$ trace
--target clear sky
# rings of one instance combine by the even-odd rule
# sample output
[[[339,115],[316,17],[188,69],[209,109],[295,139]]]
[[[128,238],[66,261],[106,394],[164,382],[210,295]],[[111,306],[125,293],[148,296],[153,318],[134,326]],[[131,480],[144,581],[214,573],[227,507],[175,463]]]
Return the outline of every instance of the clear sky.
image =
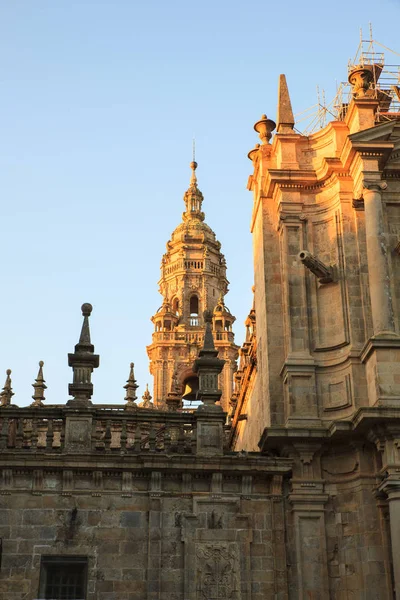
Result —
[[[399,52],[400,0],[306,1],[273,2],[226,0],[191,2],[180,0],[0,0],[0,164],[1,248],[0,385],[11,367],[15,402],[22,407],[30,403],[39,360],[44,360],[47,403],[64,403],[68,398],[67,384],[73,379],[66,360],[78,339],[81,323],[80,304],[90,302],[94,307],[91,319],[92,340],[100,357],[100,368],[94,373],[94,403],[122,403],[131,360],[135,362],[140,396],[150,380],[145,346],[151,342],[152,325],[149,319],[162,302],[157,290],[160,262],[167,240],[179,222],[184,207],[182,197],[189,183],[192,139],[195,135],[198,182],[205,197],[206,222],[214,229],[226,255],[230,288],[225,302],[237,319],[235,330],[237,343],[243,342],[243,322],[251,305],[253,276],[250,222],[252,196],[245,188],[252,166],[246,155],[258,140],[252,126],[264,112],[275,119],[278,75],[286,73],[295,114],[315,104],[317,84],[329,100],[334,96],[337,82],[347,79],[347,63],[357,50],[360,26],[368,38],[368,24],[372,21],[374,38]]]

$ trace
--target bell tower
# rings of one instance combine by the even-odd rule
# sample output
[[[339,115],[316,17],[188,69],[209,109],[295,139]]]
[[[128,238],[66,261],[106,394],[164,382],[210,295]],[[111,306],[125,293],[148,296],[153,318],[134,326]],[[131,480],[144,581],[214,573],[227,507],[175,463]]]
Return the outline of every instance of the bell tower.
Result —
[[[163,298],[162,305],[151,319],[154,325],[154,331],[151,344],[146,348],[150,361],[150,371],[154,379],[154,402],[156,406],[163,406],[172,386],[187,400],[194,400],[198,387],[198,379],[192,368],[203,342],[205,327],[203,316],[205,310],[213,311],[212,328],[216,347],[219,351],[219,356],[225,363],[218,385],[222,391],[221,402],[223,409],[227,411],[233,388],[233,375],[236,370],[236,361],[238,354],[238,348],[235,344],[232,328],[235,318],[225,305],[224,298],[228,290],[228,281],[226,277],[226,262],[221,250],[221,245],[211,228],[204,221],[205,216],[202,211],[203,195],[198,187],[196,173],[197,163],[193,161],[191,165],[192,173],[189,187],[184,196],[185,210],[182,216],[182,221],[173,232],[161,261],[161,277],[159,281],[159,290]]]

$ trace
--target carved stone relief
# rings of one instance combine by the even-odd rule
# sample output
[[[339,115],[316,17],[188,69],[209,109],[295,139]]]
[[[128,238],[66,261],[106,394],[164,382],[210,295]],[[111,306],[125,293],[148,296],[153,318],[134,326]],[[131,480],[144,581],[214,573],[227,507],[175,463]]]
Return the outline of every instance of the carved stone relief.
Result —
[[[240,600],[240,587],[239,580],[240,574],[237,543],[196,543],[196,567],[197,581],[196,600]]]

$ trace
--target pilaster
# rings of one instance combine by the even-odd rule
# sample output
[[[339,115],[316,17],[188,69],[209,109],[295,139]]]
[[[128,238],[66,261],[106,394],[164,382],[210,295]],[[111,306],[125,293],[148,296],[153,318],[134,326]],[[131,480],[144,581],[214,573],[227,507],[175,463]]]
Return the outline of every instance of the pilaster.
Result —
[[[304,440],[304,442],[298,439],[293,445],[288,446],[284,453],[293,458],[293,476],[291,480],[291,492],[288,497],[291,508],[296,561],[297,597],[301,600],[305,600],[311,597],[329,597],[329,589],[325,525],[325,506],[328,500],[328,496],[324,491],[324,481],[321,477],[320,458],[321,444],[317,441]]]
[[[393,569],[395,593],[396,598],[400,598],[400,562],[398,558],[400,555],[400,424],[393,420],[391,423],[384,424],[373,427],[369,434],[370,440],[374,442],[382,457],[382,466],[381,473],[383,479],[378,488],[378,492],[385,494],[389,505],[391,556],[393,565]]]

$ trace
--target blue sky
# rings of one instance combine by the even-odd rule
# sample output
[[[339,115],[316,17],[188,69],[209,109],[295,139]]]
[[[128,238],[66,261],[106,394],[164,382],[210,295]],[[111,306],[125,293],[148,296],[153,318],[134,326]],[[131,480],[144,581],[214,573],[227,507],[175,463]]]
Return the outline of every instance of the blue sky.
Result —
[[[122,403],[131,360],[135,362],[140,395],[151,381],[145,347],[151,340],[151,316],[162,302],[157,290],[160,262],[167,240],[181,218],[184,191],[188,188],[193,135],[196,139],[197,174],[207,220],[221,242],[227,260],[230,291],[225,301],[237,318],[235,330],[238,344],[243,341],[243,323],[251,304],[253,275],[250,221],[252,198],[245,186],[252,167],[246,155],[258,140],[252,126],[262,113],[275,118],[278,75],[286,73],[295,114],[316,103],[316,85],[325,90],[327,101],[335,95],[336,83],[347,78],[347,63],[357,49],[360,26],[368,37],[368,23],[372,21],[374,38],[398,52],[399,0],[381,0],[379,6],[370,0],[330,3],[205,0],[201,2],[114,0],[0,0],[0,188],[1,240],[0,385],[8,367],[13,370],[14,401],[22,407],[30,403],[39,360],[44,360],[48,403],[64,403],[68,398],[67,384],[72,380],[66,357],[78,339],[81,323],[80,305],[85,301],[94,304],[91,325],[93,342],[100,357],[100,368],[94,373],[95,403]]]

